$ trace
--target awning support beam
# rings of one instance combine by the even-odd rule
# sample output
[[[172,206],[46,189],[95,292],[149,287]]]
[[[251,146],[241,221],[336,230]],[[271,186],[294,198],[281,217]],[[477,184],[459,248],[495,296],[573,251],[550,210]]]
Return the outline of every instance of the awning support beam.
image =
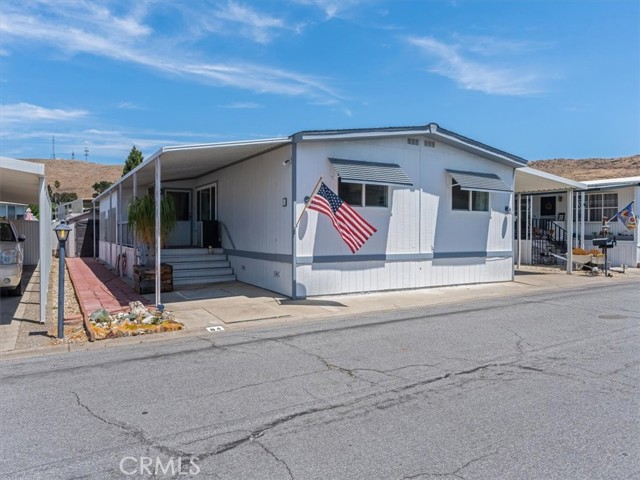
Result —
[[[161,154],[155,159],[155,188],[154,192],[155,196],[155,305],[157,306],[161,305],[161,223],[161,162],[160,164]]]

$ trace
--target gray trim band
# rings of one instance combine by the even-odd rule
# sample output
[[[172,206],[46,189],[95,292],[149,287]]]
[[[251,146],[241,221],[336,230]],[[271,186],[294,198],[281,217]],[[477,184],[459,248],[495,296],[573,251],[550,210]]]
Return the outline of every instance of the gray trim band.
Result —
[[[510,251],[495,251],[491,252],[481,251],[473,252],[443,252],[412,254],[379,254],[357,255],[330,255],[297,257],[296,260],[297,265],[306,265],[328,263],[342,263],[365,262],[389,262],[418,261],[438,259],[471,258],[489,258],[512,257],[513,253]],[[225,249],[225,253],[230,256],[285,263],[291,263],[293,255]]]
[[[339,255],[313,256],[297,257],[297,263],[300,265],[307,265],[323,263],[365,262],[368,261],[394,261],[398,262],[403,261],[411,261],[428,260],[433,259],[433,253],[422,253],[420,254],[379,254],[357,255]]]
[[[434,259],[442,259],[465,258],[489,258],[510,257],[514,256],[512,251],[493,251],[489,252],[485,251],[477,251],[473,252],[434,252]]]
[[[502,251],[488,252],[484,251],[482,252],[443,252],[410,254],[380,254],[358,255],[346,255],[302,257],[297,257],[297,261],[298,265],[306,265],[328,263],[345,263],[375,261],[390,262],[415,261],[420,261],[437,259],[468,258],[479,258],[510,257],[513,255],[511,251]]]
[[[255,259],[260,260],[271,261],[283,263],[291,263],[292,259],[292,254],[281,254],[261,252],[245,251],[241,250],[225,249],[225,253],[229,256],[234,256],[238,257]]]

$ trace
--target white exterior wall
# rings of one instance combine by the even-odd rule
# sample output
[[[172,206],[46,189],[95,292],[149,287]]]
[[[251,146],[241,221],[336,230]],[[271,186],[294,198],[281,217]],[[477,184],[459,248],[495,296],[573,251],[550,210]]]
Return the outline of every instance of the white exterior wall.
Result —
[[[634,212],[638,214],[638,203],[640,200],[638,193],[639,187],[626,187],[617,189],[595,190],[586,193],[618,193],[618,209],[623,208],[635,199]],[[552,196],[556,197],[556,218],[559,213],[564,213],[566,219],[566,204],[567,206],[566,192],[554,194],[539,194],[533,196],[532,209],[533,218],[541,218],[540,213],[540,198]],[[595,233],[599,233],[601,228],[601,222],[591,222],[585,221],[585,236],[591,236]],[[610,223],[610,232],[617,236],[621,233],[629,233],[621,222],[616,221]],[[567,222],[554,220],[554,222],[563,228],[567,229]],[[562,197],[563,201],[558,201],[558,197]],[[573,228],[576,233],[578,225]],[[552,217],[543,217],[550,219]]]
[[[23,265],[37,265],[40,258],[40,239],[39,235],[40,223],[39,221],[22,220],[11,220],[17,231],[18,235],[24,235],[26,239],[23,243]]]
[[[291,147],[287,146],[231,166],[200,178],[195,182],[194,189],[217,183],[217,209],[223,247],[228,256],[238,280],[287,295],[291,294],[292,277],[291,256],[292,235],[291,204],[292,169],[291,164],[283,165],[283,161],[291,159]],[[287,205],[283,207],[283,198],[287,198]]]
[[[409,145],[405,137],[372,140],[305,142],[298,144],[297,156],[298,170],[296,209],[299,215],[304,206],[304,198],[309,195],[320,176],[336,194],[339,181],[328,158],[335,158],[400,164],[414,183],[413,187],[389,187],[389,208],[365,207],[355,209],[378,230],[356,254],[352,255],[327,217],[314,211],[305,212],[297,232],[297,260],[296,279],[298,296],[333,294],[486,282],[507,281],[513,279],[513,216],[505,212],[505,206],[512,207],[512,193],[490,193],[490,212],[458,212],[451,209],[451,179],[445,168],[485,173],[496,173],[508,185],[513,186],[514,169],[436,142],[436,148]],[[356,261],[360,257],[370,257],[365,261]]]
[[[115,267],[117,253],[116,236],[115,238],[116,224],[115,214],[117,207],[118,196],[116,188],[110,194],[102,198],[99,203],[100,232],[100,236],[98,252],[98,258],[111,268]]]

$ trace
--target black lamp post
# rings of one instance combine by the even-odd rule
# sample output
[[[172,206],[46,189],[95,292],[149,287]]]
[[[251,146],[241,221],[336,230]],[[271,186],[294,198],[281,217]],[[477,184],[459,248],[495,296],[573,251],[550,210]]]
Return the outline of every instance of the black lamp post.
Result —
[[[65,247],[68,236],[71,229],[66,223],[61,223],[54,229],[59,243],[59,272],[58,295],[58,338],[64,338],[64,289],[65,267]]]

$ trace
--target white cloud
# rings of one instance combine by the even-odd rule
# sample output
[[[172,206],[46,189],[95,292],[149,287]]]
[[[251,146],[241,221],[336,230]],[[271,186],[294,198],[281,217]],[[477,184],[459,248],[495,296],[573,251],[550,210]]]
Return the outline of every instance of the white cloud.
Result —
[[[485,56],[518,55],[552,47],[550,43],[518,40],[508,40],[487,36],[474,36],[457,34],[452,37],[456,40],[455,46],[459,49]]]
[[[0,33],[5,49],[14,44],[29,43],[57,49],[67,54],[85,53],[124,62],[140,65],[153,70],[165,72],[218,86],[233,87],[263,93],[320,98],[326,97],[341,98],[323,80],[293,71],[240,61],[230,61],[218,62],[198,59],[192,48],[180,48],[180,39],[171,37],[167,32],[162,32],[156,37],[150,27],[142,23],[139,17],[143,14],[138,10],[128,16],[115,16],[103,7],[94,6],[86,2],[73,3],[62,9],[55,7],[55,2],[51,3],[50,15],[34,14],[30,11],[29,3],[25,1],[26,7],[21,3],[13,3],[0,16]],[[281,20],[260,14],[231,1],[224,10],[217,12],[228,22],[240,22],[252,31],[254,36],[266,39],[270,28],[281,28]],[[39,2],[41,6],[48,6],[49,2]]]
[[[123,102],[119,102],[116,106],[116,108],[124,110],[144,110],[144,108],[134,102],[122,101]]]
[[[0,138],[4,141],[3,154],[14,157],[31,158],[48,158],[50,154],[51,137],[55,136],[56,155],[61,158],[70,158],[74,151],[76,159],[84,159],[84,147],[89,148],[89,161],[103,161],[107,159],[115,159],[124,161],[132,146],[136,145],[148,156],[164,145],[218,141],[224,137],[216,133],[177,131],[158,131],[149,129],[132,131],[112,129],[80,129],[50,130],[41,128],[28,131],[12,131],[5,129],[0,130]],[[42,141],[30,144],[43,149],[38,150],[32,146],[28,146],[27,141],[39,139]]]
[[[370,0],[295,0],[296,3],[303,5],[309,5],[314,6],[322,10],[326,16],[327,19],[330,19],[344,16],[356,8],[368,3],[374,3]]]
[[[44,107],[27,103],[18,103],[16,104],[5,104],[0,106],[0,116],[3,124],[28,123],[33,123],[45,121],[66,121],[73,120],[88,115],[88,111],[76,109],[69,110]]]
[[[255,109],[262,108],[262,105],[259,104],[254,102],[234,102],[229,104],[220,106],[223,108],[230,109]]]
[[[462,89],[480,91],[487,94],[502,95],[529,95],[543,92],[542,79],[538,74],[520,65],[515,65],[502,66],[472,59],[469,53],[474,47],[469,48],[456,44],[448,44],[437,40],[432,37],[411,37],[407,39],[410,44],[419,48],[425,53],[438,61],[430,67],[430,71],[451,79]],[[485,41],[483,45],[479,43],[474,44],[482,51],[484,55],[497,54],[499,43]],[[520,48],[515,44],[511,44],[511,49]],[[503,52],[507,43],[501,43]]]
[[[226,6],[214,12],[215,17],[226,22],[231,22],[231,28],[236,29],[239,24],[241,33],[259,43],[269,43],[277,30],[288,29],[287,24],[283,20],[255,10],[251,8],[229,0]]]

